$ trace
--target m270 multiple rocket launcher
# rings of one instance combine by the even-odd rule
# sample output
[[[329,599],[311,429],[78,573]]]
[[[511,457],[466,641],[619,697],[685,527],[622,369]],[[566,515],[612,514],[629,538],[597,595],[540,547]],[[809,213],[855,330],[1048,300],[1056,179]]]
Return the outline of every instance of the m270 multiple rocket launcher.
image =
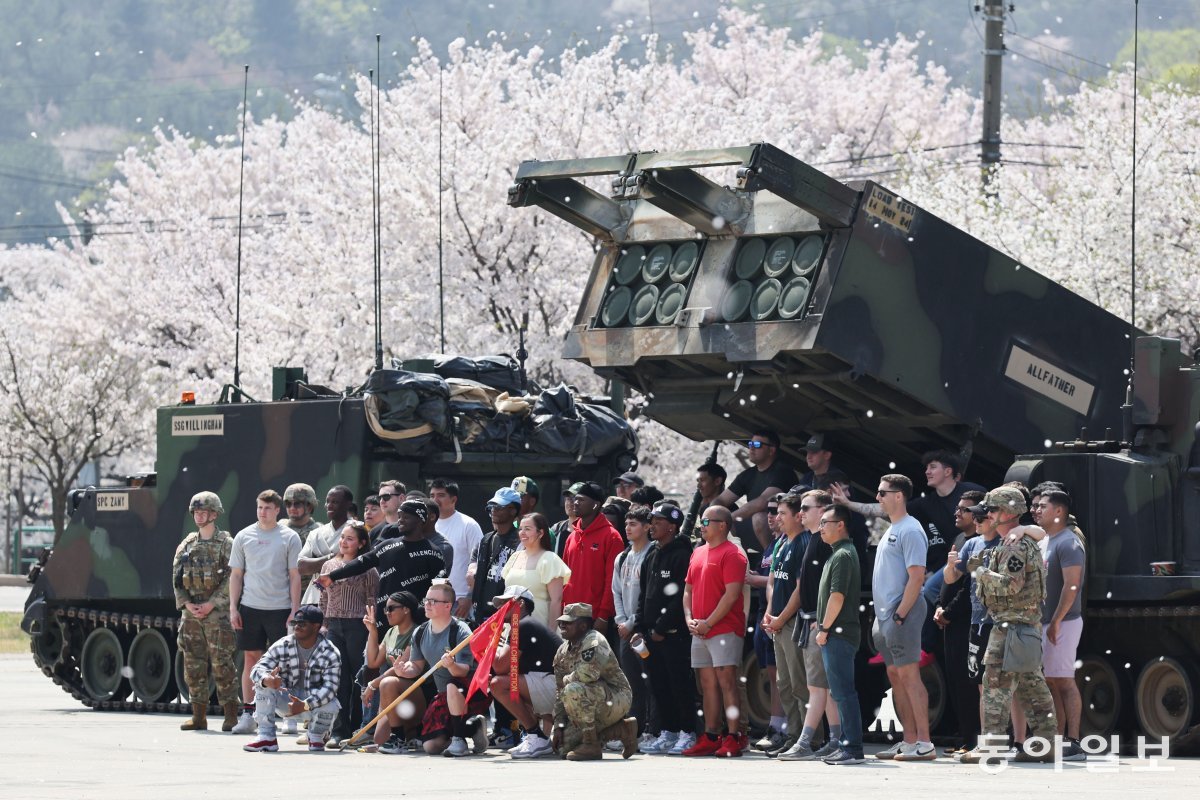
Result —
[[[1200,370],[1180,353],[1178,341],[1140,335],[1125,322],[873,181],[844,185],[766,143],[718,150],[631,153],[610,157],[521,164],[508,197],[513,206],[539,206],[597,237],[598,250],[563,354],[636,388],[649,399],[645,414],[694,439],[735,439],[765,427],[780,432],[785,453],[802,462],[804,442],[814,433],[836,433],[838,465],[865,489],[886,472],[919,473],[921,452],[946,447],[965,456],[968,479],[991,486],[1010,480],[1063,480],[1074,498],[1073,510],[1087,538],[1086,621],[1078,674],[1084,694],[1084,728],[1095,733],[1140,730],[1152,736],[1178,736],[1198,721],[1200,680],[1200,461],[1196,441]],[[1126,399],[1132,334],[1138,357],[1132,406]],[[1087,440],[1085,431],[1106,432],[1100,440]]]

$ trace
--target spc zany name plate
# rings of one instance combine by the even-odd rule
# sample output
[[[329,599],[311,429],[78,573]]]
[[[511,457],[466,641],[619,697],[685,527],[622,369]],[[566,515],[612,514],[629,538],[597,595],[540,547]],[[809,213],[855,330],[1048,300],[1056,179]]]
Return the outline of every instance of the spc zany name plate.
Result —
[[[1012,346],[1004,373],[1006,377],[1082,415],[1087,416],[1095,389],[1093,385],[1040,358],[1016,345]]]
[[[128,511],[129,507],[129,497],[127,493],[109,492],[98,492],[95,496],[96,511],[103,512]]]
[[[872,186],[865,207],[866,213],[903,232],[908,233],[911,228],[916,207],[879,186]]]
[[[223,436],[223,414],[215,415],[183,415],[173,417],[171,421],[171,430],[172,436]]]

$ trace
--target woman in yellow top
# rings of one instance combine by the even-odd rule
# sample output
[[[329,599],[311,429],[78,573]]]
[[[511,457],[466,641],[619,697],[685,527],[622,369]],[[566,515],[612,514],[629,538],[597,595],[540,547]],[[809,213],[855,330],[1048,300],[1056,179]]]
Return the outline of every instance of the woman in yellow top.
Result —
[[[518,537],[523,547],[508,559],[501,573],[507,585],[519,585],[527,587],[534,596],[535,607],[532,616],[548,626],[561,614],[563,588],[570,579],[571,571],[559,556],[553,552],[548,521],[541,513],[531,513],[522,518],[518,531]]]

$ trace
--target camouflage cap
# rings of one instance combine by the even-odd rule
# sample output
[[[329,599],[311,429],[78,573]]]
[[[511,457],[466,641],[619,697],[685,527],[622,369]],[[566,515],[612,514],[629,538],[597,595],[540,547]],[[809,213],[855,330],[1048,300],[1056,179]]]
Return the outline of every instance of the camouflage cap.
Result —
[[[310,485],[303,483],[296,483],[288,486],[285,490],[283,497],[285,503],[294,500],[306,503],[315,509],[318,503],[317,497],[314,489]]]
[[[203,491],[194,495],[189,504],[189,511],[204,510],[211,511],[219,514],[223,513],[223,506],[218,495],[210,491]]]
[[[585,603],[574,603],[566,606],[563,610],[563,614],[557,618],[557,622],[566,623],[577,621],[583,619],[593,619],[593,610],[591,604]]]
[[[522,495],[531,495],[535,497],[540,497],[540,489],[537,483],[532,478],[525,476],[519,476],[512,481],[511,488]]]
[[[1019,515],[1026,513],[1028,509],[1024,495],[1016,488],[1004,486],[988,491],[983,501],[982,505],[996,508],[1000,510]]]

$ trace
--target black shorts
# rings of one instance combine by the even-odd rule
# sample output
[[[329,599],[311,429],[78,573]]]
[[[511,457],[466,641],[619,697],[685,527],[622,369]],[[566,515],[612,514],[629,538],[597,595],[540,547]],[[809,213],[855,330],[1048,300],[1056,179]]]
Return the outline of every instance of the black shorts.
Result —
[[[993,624],[988,622],[981,625],[971,625],[969,629],[967,671],[968,677],[977,685],[983,685],[984,666],[983,661]]]
[[[257,609],[239,604],[239,611],[242,621],[242,628],[236,632],[238,648],[244,651],[264,652],[270,645],[287,635],[287,625],[291,615],[290,609],[267,610]]]

